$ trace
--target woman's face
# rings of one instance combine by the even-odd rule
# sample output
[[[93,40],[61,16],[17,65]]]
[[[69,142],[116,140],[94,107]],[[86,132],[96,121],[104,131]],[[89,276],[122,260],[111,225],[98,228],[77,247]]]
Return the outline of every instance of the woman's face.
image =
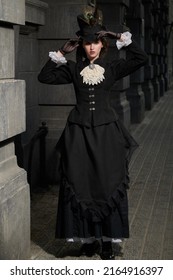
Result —
[[[93,61],[99,57],[101,49],[102,49],[103,45],[101,41],[102,40],[99,40],[95,41],[91,43],[89,42],[83,41],[83,47],[86,53],[87,57],[90,61]]]

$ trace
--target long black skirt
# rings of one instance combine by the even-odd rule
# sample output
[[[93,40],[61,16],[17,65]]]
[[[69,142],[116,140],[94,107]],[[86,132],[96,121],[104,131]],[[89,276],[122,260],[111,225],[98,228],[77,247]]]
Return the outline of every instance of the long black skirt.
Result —
[[[56,237],[69,239],[82,238],[100,238],[104,237],[113,238],[125,238],[129,237],[128,208],[127,190],[129,181],[128,172],[128,166],[130,158],[137,145],[135,141],[122,124],[118,119],[118,121],[95,127],[86,127],[76,124],[68,122],[56,147],[60,155],[61,163],[61,177],[57,218],[56,231]]]

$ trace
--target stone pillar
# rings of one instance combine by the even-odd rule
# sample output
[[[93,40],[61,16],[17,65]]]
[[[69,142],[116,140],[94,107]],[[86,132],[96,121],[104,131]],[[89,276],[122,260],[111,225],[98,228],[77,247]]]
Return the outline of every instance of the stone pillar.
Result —
[[[160,32],[159,27],[159,12],[160,14],[159,6],[159,2],[156,0],[154,0],[153,4],[152,15],[153,13],[154,25],[153,33],[152,37],[154,45],[154,50],[152,54],[152,62],[154,69],[154,76],[152,80],[152,82],[154,89],[154,99],[156,102],[159,101],[160,97],[160,88],[159,77],[160,73],[159,56],[160,51],[159,36]]]
[[[164,28],[165,22],[164,23],[165,12],[164,5],[163,1],[159,1],[158,4],[158,15],[159,19],[158,34],[159,50],[158,56],[159,72],[158,81],[159,79],[160,92],[160,96],[163,96],[165,91],[165,81],[163,76],[164,70],[164,56],[165,52],[164,45],[166,43],[164,39],[165,27]]]
[[[15,67],[14,32],[13,25],[25,24],[25,0],[18,0],[14,1],[8,0],[0,0],[0,75],[0,259],[3,260],[25,259],[29,258],[30,252],[30,199],[29,186],[26,179],[26,172],[22,169],[18,167],[14,150],[14,136],[21,133],[25,130],[25,82],[22,80],[15,80]]]
[[[144,81],[144,66],[137,71],[130,75],[130,79],[131,85],[128,91],[127,92],[127,99],[129,100],[131,109],[131,119],[132,123],[139,123],[143,120],[145,113],[145,102],[144,93],[141,85]],[[144,9],[141,0],[131,0],[130,3],[129,10],[127,16],[127,23],[130,28],[131,32],[133,36],[132,38],[144,49]]]
[[[153,108],[154,104],[154,89],[152,84],[151,81],[153,79],[154,75],[153,67],[152,63],[152,59],[151,55],[154,51],[154,44],[152,38],[152,34],[154,26],[154,23],[152,14],[153,0],[143,0],[144,9],[145,27],[145,51],[147,52],[149,59],[148,64],[145,66],[144,71],[144,83],[142,84],[142,88],[144,92],[145,98],[145,108],[146,110],[150,110]]]
[[[123,32],[128,30],[127,26],[126,25],[126,15],[129,4],[129,0],[98,0],[97,2],[100,9],[102,10],[103,14],[103,19],[104,23],[108,30],[110,30],[116,32]],[[130,106],[128,101],[126,97],[126,92],[130,85],[130,83],[129,76],[124,78],[120,81],[116,83],[112,89],[111,93],[112,101],[112,105],[116,110],[119,116],[124,123],[127,128],[129,128],[130,124]],[[116,47],[115,46],[115,41],[111,40],[110,39],[110,44],[109,59],[115,59],[115,57],[120,58],[125,58],[127,53],[123,50],[118,51]]]
[[[45,24],[45,15],[47,11],[48,5],[44,2],[37,0],[25,0],[25,25],[19,26],[15,26],[15,76],[17,79],[21,79],[25,80],[26,84],[26,131],[20,135],[15,138],[15,143],[16,153],[18,161],[19,166],[24,168],[25,170],[32,169],[27,173],[32,175],[31,177],[29,174],[30,184],[30,188],[34,191],[39,187],[43,188],[43,184],[41,182],[41,169],[39,145],[39,140],[36,141],[34,147],[34,151],[32,159],[32,165],[29,164],[29,158],[31,147],[31,139],[35,134],[38,130],[41,125],[40,120],[38,98],[39,93],[38,92],[39,83],[37,77],[40,70],[39,63],[39,53],[38,51],[39,41],[37,37],[38,35],[38,27]]]
[[[168,88],[172,87],[173,85],[173,28],[172,26],[171,28],[171,23],[173,23],[173,7],[172,0],[167,0],[166,2],[169,8],[167,18],[167,23],[170,24],[166,26],[167,40],[168,38],[167,45],[167,68],[168,84]]]
[[[169,42],[169,34],[170,30],[169,15],[168,16],[169,8],[168,1],[160,1],[161,17],[160,25],[161,33],[160,41],[161,49],[161,57],[160,61],[163,66],[162,67],[161,73],[163,81],[163,93],[168,90],[168,75],[167,70],[168,72],[167,65],[168,63],[167,58],[167,54],[168,56],[167,50]],[[168,30],[168,34],[167,32]]]

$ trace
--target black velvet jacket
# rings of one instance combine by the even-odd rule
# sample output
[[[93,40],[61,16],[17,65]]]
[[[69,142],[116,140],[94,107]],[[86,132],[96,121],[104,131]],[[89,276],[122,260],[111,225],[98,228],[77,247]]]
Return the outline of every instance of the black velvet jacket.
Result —
[[[112,62],[107,62],[106,58],[98,58],[94,63],[99,65],[105,69],[104,75],[105,79],[99,84],[94,86],[83,83],[83,77],[81,77],[80,73],[85,67],[89,65],[89,60],[82,61],[77,63],[69,60],[66,64],[63,64],[59,66],[55,63],[49,60],[43,68],[38,76],[38,80],[43,83],[50,84],[64,84],[73,83],[76,95],[77,104],[72,110],[68,118],[68,121],[82,125],[90,127],[91,125],[96,126],[112,122],[118,119],[118,117],[115,111],[110,104],[110,91],[115,82],[120,79],[130,74],[138,69],[142,66],[146,64],[148,58],[145,52],[133,41],[126,49],[130,54],[130,58],[126,60],[124,59],[113,60]]]

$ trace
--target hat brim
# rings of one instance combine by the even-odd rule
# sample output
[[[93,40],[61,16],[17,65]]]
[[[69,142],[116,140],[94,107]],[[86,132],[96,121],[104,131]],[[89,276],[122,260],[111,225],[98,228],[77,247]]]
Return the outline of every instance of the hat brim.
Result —
[[[96,34],[89,34],[80,36],[84,41],[91,43],[97,41],[98,41],[98,35]]]
[[[87,25],[82,29],[80,29],[77,33],[76,31],[76,35],[80,37],[84,40],[88,42],[93,42],[98,40],[98,32],[103,31],[101,30],[105,30],[107,29],[103,26],[96,24],[98,25],[91,26]]]

